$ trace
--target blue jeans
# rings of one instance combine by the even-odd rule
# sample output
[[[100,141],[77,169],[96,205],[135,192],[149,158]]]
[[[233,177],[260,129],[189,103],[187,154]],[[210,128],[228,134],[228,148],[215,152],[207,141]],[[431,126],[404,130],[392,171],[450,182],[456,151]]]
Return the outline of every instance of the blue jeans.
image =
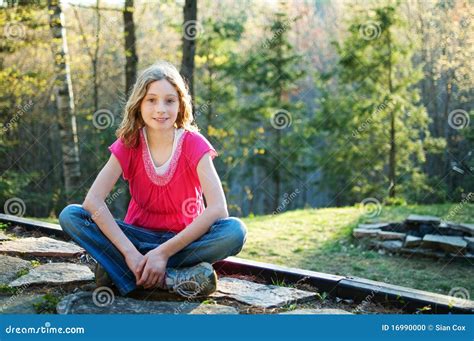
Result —
[[[118,289],[121,295],[125,295],[137,288],[135,277],[133,273],[128,267],[122,254],[115,246],[102,232],[98,226],[91,218],[91,214],[78,204],[71,204],[64,208],[59,216],[59,223],[63,230],[78,244],[82,247],[103,266]],[[201,262],[207,262],[212,263],[230,256],[238,254],[241,250],[246,240],[246,227],[240,219],[233,217],[217,219],[206,233],[177,253],[169,258],[167,267],[174,268],[193,266]],[[171,232],[155,231],[131,225],[116,219],[118,225],[140,253],[145,254],[173,237],[177,233]]]

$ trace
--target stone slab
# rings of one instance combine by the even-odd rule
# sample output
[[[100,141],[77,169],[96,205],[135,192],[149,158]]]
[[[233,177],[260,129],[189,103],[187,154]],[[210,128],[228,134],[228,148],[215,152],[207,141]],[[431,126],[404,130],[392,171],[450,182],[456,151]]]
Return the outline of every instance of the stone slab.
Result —
[[[215,304],[205,304],[187,301],[183,302],[163,301],[155,301],[137,300],[132,298],[117,296],[108,288],[102,291],[98,290],[91,292],[80,292],[69,295],[63,298],[58,304],[56,309],[59,314],[239,314],[238,310],[233,307]]]
[[[474,224],[462,223],[458,223],[460,224],[450,225],[453,227],[454,225],[455,229],[456,229],[466,233],[470,235],[470,236],[474,236]]]
[[[402,241],[398,240],[385,240],[387,241],[378,242],[378,246],[390,252],[397,252],[401,249],[403,244]]]
[[[438,248],[444,250],[448,252],[457,252],[464,251],[467,246],[467,242],[461,237],[452,236],[432,235],[424,235],[422,243],[422,247],[429,248]]]
[[[408,223],[425,224],[431,224],[438,225],[441,223],[441,219],[437,217],[433,216],[423,215],[410,214],[406,219],[405,221]]]
[[[0,245],[0,253],[3,253],[13,255],[20,255],[25,254],[33,256],[56,257],[73,257],[81,254],[85,252],[84,249],[74,244],[46,237],[35,238],[31,237],[29,238],[22,238],[14,240],[2,242]]]
[[[378,235],[379,231],[380,232],[382,231],[379,229],[365,229],[357,228],[353,230],[353,235],[356,239],[357,238],[374,237]]]
[[[8,285],[14,287],[37,284],[66,284],[76,282],[90,281],[94,280],[94,275],[88,266],[71,263],[49,263],[36,267],[27,274],[15,280]]]
[[[405,233],[386,231],[381,231],[377,233],[377,238],[378,238],[382,240],[404,240],[406,236],[406,234]]]
[[[41,302],[43,295],[38,294],[30,295],[21,295],[5,296],[0,296],[0,314],[37,314],[33,304]]]
[[[404,242],[404,247],[408,247],[408,248],[420,246],[422,242],[422,238],[420,237],[409,235],[407,235]]]
[[[316,299],[317,293],[301,290],[295,288],[272,285],[266,285],[229,277],[223,277],[218,280],[217,292],[210,295],[210,297],[229,297],[241,302],[257,307],[266,308],[280,307],[286,304],[308,301],[309,300]]]
[[[465,239],[467,243],[467,249],[470,251],[468,252],[474,253],[474,237],[464,237],[464,241]]]
[[[390,223],[372,223],[368,224],[360,224],[359,223],[358,228],[363,229],[382,229],[390,226]]]
[[[18,272],[25,269],[29,270],[33,267],[30,262],[19,258],[5,255],[0,255],[0,284],[6,285],[17,278]]]

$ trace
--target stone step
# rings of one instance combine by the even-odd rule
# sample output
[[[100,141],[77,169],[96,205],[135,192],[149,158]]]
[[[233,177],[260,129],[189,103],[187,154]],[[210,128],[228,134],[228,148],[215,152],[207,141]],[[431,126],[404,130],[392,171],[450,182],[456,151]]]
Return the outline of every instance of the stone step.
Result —
[[[34,303],[39,303],[43,301],[43,295],[37,294],[19,294],[21,295],[5,296],[0,296],[0,314],[37,314],[37,313],[34,307]]]
[[[462,252],[466,249],[467,245],[467,241],[460,237],[452,236],[448,236],[434,235],[428,234],[423,237],[422,247],[427,248],[440,248],[448,252]]]
[[[429,224],[438,225],[441,223],[441,219],[437,217],[433,216],[423,215],[411,214],[405,219],[406,223],[423,224]]]
[[[381,233],[381,230],[379,229],[371,229],[357,228],[353,230],[353,236],[356,238],[360,238],[373,237],[377,236],[380,231]]]
[[[390,223],[371,223],[369,224],[360,224],[359,223],[358,228],[363,229],[381,229],[385,228],[390,227]]]
[[[416,236],[408,235],[407,235],[403,246],[408,248],[415,247],[419,246],[422,242],[422,238]]]
[[[1,242],[0,247],[0,253],[11,255],[27,255],[32,256],[55,257],[74,257],[86,252],[83,248],[71,243],[58,240],[47,237],[36,238],[30,237],[28,238],[21,238],[13,240]]]
[[[0,255],[0,284],[5,285],[16,279],[19,272],[27,270],[28,272],[32,267],[31,262],[18,258],[5,255]]]
[[[238,310],[232,307],[215,304],[206,304],[187,301],[182,302],[164,301],[144,301],[126,297],[116,296],[111,289],[105,287],[101,287],[92,292],[80,292],[69,295],[65,297],[58,303],[57,308],[58,314],[239,314]]]
[[[474,253],[474,237],[464,237],[464,241],[465,239],[467,243],[467,249],[470,251],[468,252]]]
[[[209,296],[212,297],[229,297],[243,303],[262,308],[269,308],[280,307],[287,304],[304,302],[310,300],[316,299],[317,293],[301,290],[295,288],[272,285],[266,285],[229,277],[222,277],[218,281],[217,291]]]
[[[405,233],[396,232],[386,231],[380,231],[377,233],[377,237],[382,240],[401,240],[403,241],[405,239],[406,235]]]
[[[41,265],[33,269],[27,274],[18,278],[10,283],[9,286],[14,287],[27,286],[35,284],[66,284],[75,282],[94,281],[94,274],[87,266],[70,263],[46,263],[48,264]]]

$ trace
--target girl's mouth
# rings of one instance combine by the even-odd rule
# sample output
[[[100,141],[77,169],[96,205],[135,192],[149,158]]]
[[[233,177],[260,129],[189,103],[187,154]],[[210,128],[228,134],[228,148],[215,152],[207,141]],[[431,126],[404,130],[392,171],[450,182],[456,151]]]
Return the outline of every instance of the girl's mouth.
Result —
[[[169,119],[167,118],[154,118],[152,119],[158,122],[164,122]]]

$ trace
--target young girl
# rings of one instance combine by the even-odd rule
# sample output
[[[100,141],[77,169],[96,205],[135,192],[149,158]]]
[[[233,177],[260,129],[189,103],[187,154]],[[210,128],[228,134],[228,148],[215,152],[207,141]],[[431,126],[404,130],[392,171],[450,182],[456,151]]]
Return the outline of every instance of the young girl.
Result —
[[[69,205],[60,213],[59,220],[61,227],[76,242],[97,260],[96,280],[102,266],[123,296],[139,287],[168,289],[184,296],[207,295],[215,291],[217,278],[211,263],[239,253],[246,241],[246,228],[241,220],[228,216],[226,201],[221,183],[212,161],[218,154],[205,137],[199,133],[193,122],[191,99],[181,75],[172,64],[161,61],[144,70],[139,76],[126,105],[123,120],[116,134],[118,138],[109,148],[111,156],[95,180],[82,205],[75,204]],[[131,198],[124,221],[114,219],[104,201],[113,188],[120,175],[129,182]],[[204,208],[203,194],[207,204]]]

